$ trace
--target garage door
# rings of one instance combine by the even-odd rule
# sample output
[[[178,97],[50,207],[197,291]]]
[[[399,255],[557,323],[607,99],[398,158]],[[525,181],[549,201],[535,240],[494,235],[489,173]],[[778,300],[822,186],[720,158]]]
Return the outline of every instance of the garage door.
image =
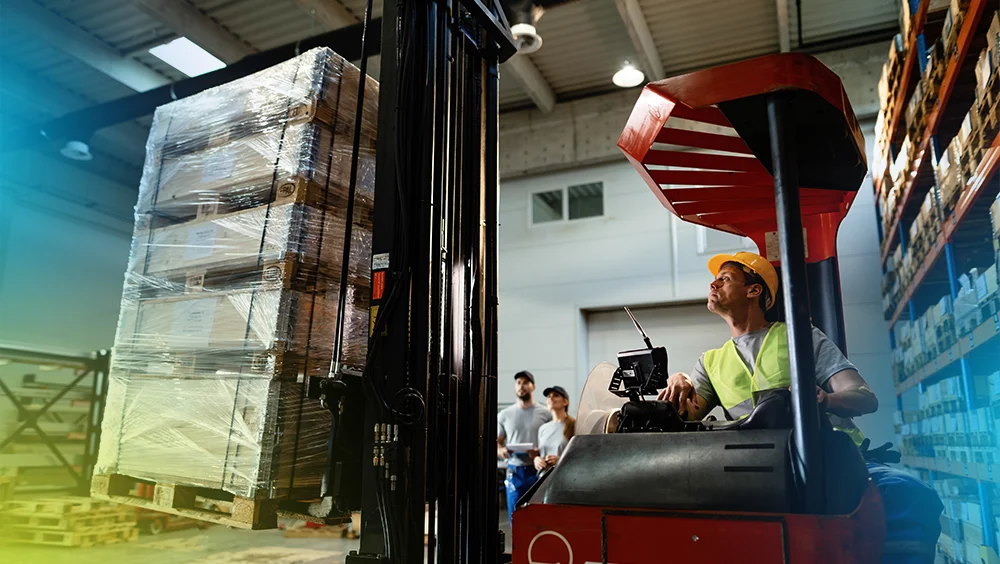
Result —
[[[643,308],[632,308],[633,313],[655,346],[664,346],[668,353],[668,371],[689,373],[700,356],[706,350],[719,347],[731,337],[728,327],[722,319],[707,310],[704,303]],[[617,365],[616,356],[619,351],[644,347],[643,341],[623,309],[590,313],[587,317],[588,363],[585,373],[602,361],[607,361]]]

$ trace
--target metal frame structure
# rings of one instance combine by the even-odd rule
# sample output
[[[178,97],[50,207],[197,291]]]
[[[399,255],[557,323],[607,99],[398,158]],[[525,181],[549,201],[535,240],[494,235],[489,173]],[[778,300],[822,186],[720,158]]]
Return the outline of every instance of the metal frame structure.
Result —
[[[28,411],[4,380],[0,379],[0,389],[14,405],[23,421],[6,437],[0,443],[0,451],[11,443],[28,428],[33,428],[42,442],[48,447],[77,484],[79,495],[89,496],[90,484],[97,457],[101,431],[101,424],[106,401],[110,354],[107,350],[96,351],[88,356],[74,356],[0,346],[0,358],[17,363],[44,366],[52,366],[74,370],[76,377],[36,411]],[[89,377],[93,379],[90,385],[90,404],[86,422],[85,445],[81,470],[77,472],[59,449],[52,437],[48,436],[38,424],[38,420],[45,414],[64,396]]]
[[[347,562],[498,562],[505,543],[499,531],[495,456],[497,341],[497,262],[499,65],[516,51],[503,10],[498,0],[412,0],[383,3],[376,178],[375,186],[370,337],[367,362],[362,376],[342,373],[333,365],[330,378],[309,382],[310,396],[318,398],[335,413],[325,491],[341,512],[360,507],[363,521],[360,550],[349,554]],[[425,555],[425,506],[430,527]],[[371,0],[366,11],[366,27],[371,20]],[[360,473],[360,500],[355,479]]]

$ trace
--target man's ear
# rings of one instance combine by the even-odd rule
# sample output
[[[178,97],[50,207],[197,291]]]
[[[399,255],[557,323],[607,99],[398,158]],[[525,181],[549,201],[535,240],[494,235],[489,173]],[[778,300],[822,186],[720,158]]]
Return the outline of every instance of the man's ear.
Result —
[[[753,284],[748,291],[747,296],[754,299],[758,298],[762,293],[762,286],[758,284]]]

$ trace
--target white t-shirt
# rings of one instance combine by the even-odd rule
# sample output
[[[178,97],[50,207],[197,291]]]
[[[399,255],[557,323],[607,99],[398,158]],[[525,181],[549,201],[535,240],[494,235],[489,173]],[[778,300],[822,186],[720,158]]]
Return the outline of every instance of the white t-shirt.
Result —
[[[545,407],[535,404],[527,408],[521,408],[516,403],[502,410],[498,415],[498,437],[503,438],[506,444],[538,444],[538,431],[541,426],[552,419],[552,415]],[[512,454],[507,463],[516,466],[525,466],[533,464],[531,459],[525,454]]]
[[[566,421],[562,421],[552,420],[542,425],[539,429],[538,436],[540,457],[544,458],[550,455],[560,456],[569,441],[565,436],[565,429]]]

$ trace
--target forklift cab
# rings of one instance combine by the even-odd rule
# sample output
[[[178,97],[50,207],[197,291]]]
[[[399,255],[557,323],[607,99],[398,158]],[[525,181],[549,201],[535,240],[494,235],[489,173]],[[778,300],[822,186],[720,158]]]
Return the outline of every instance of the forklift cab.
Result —
[[[667,79],[646,85],[617,144],[662,204],[684,221],[752,238],[762,254],[779,269],[782,289],[776,299],[788,328],[791,392],[778,391],[758,402],[753,413],[739,422],[716,425],[684,423],[667,409],[644,407],[658,422],[643,432],[580,435],[571,441],[556,468],[521,503],[513,515],[514,562],[648,562],[694,558],[709,562],[879,562],[886,534],[883,504],[858,450],[848,435],[832,429],[816,407],[811,325],[819,327],[846,353],[836,251],[836,232],[867,172],[864,140],[839,78],[815,59],[801,54],[778,54]]]

